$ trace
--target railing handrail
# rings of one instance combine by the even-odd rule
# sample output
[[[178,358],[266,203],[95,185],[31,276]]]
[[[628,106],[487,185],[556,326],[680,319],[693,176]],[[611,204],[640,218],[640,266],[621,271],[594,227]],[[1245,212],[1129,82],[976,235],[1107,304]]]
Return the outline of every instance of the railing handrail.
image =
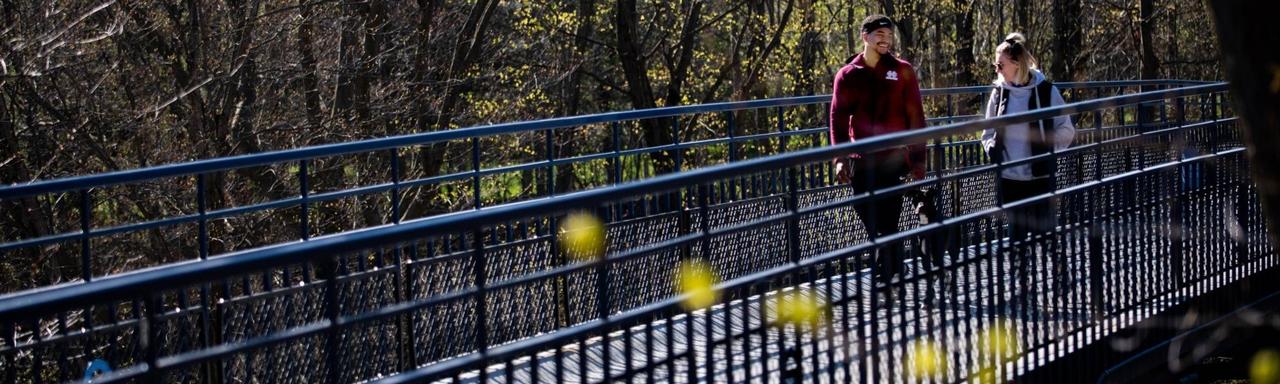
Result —
[[[984,129],[1170,98],[1225,91],[1227,82],[1209,84],[1114,96],[986,119],[889,134],[839,145],[809,149],[675,173],[603,188],[500,205],[478,210],[451,213],[404,222],[400,224],[367,228],[297,243],[281,244],[230,253],[222,257],[171,264],[104,278],[90,282],[44,288],[0,297],[0,318],[23,318],[60,308],[68,308],[122,299],[136,294],[194,282],[212,281],[232,274],[305,262],[323,255],[350,252],[409,241],[442,228],[473,228],[480,225],[585,207],[601,202],[672,189],[701,182],[836,158],[857,152],[867,152],[942,137],[973,132]]]
[[[665,107],[526,121],[493,124],[449,130],[408,134],[388,137],[224,157],[110,172],[12,184],[0,187],[0,200],[13,199],[48,193],[63,192],[178,176],[191,175],[316,158],[374,151],[494,135],[529,132],[596,124],[670,117],[701,113],[729,112],[738,110],[815,104],[829,101],[831,94]],[[1062,89],[1093,87],[1123,87],[1149,85],[1173,85],[1206,84],[1202,81],[1161,79],[1055,83]],[[922,89],[923,96],[970,93],[990,89],[991,85]]]

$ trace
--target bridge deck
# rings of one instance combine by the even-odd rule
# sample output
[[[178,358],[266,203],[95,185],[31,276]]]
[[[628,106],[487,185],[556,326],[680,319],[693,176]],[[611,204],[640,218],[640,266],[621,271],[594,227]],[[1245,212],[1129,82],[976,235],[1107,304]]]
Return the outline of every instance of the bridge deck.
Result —
[[[871,293],[871,271],[866,268],[729,301],[712,307],[623,329],[501,364],[490,365],[484,374],[486,382],[604,382],[608,381],[667,382],[781,382],[790,377],[808,382],[917,382],[907,363],[917,340],[929,340],[946,351],[946,369],[934,378],[945,382],[968,381],[981,371],[999,367],[998,374],[1010,379],[1229,281],[1196,277],[1226,273],[1243,276],[1277,265],[1275,258],[1256,258],[1222,271],[1224,252],[1189,253],[1182,265],[1189,283],[1179,290],[1172,283],[1171,261],[1165,223],[1143,222],[1159,215],[1157,205],[1143,205],[1109,217],[1110,221],[1133,227],[1106,232],[1105,272],[1094,279],[1114,288],[1091,297],[1091,279],[1087,277],[1087,232],[1082,225],[1059,227],[1056,238],[1031,245],[1034,253],[1026,282],[1020,282],[1010,256],[1013,247],[1006,238],[967,247],[946,259],[944,270],[931,270],[919,259],[907,259],[905,279],[896,283],[897,299],[887,305]],[[778,296],[797,290],[815,293],[829,302],[828,321],[812,332],[771,323]],[[1003,348],[982,345],[992,339],[980,336],[1003,328],[1014,335]],[[1206,193],[1192,199],[1203,207],[1222,207],[1229,195]],[[1022,304],[1014,304],[1014,291],[1027,284],[1033,287]],[[477,370],[456,377],[464,382],[484,381]],[[1227,220],[1221,209],[1209,209],[1204,220]],[[942,301],[928,299],[935,290],[943,290]],[[1206,245],[1230,234],[1212,233]],[[999,359],[1001,348],[1013,352]]]

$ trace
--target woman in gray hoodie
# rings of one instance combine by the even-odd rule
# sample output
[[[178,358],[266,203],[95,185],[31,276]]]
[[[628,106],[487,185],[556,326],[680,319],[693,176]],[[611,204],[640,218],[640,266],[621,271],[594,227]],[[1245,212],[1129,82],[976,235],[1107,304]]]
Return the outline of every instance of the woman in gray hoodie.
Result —
[[[985,117],[989,118],[1028,111],[1042,107],[1064,105],[1060,90],[1044,77],[1037,67],[1035,58],[1025,44],[1025,39],[1020,33],[1012,33],[996,48],[996,60],[993,64],[997,73],[993,91],[986,107]],[[982,145],[992,162],[996,164],[1024,159],[1036,155],[1045,155],[1069,147],[1075,134],[1075,129],[1068,115],[985,130],[982,135]],[[1046,155],[1044,159],[1002,169],[997,184],[997,197],[1000,205],[1051,192],[1054,188],[1055,159]],[[1027,236],[1052,230],[1055,223],[1052,205],[1046,201],[1010,212],[1011,239],[1020,240]]]
[[[1067,148],[1071,143],[1076,131],[1069,116],[1060,116],[1027,123],[1013,124],[983,131],[982,145],[992,162],[998,164],[1043,155],[1042,159],[1001,169],[997,182],[997,199],[1000,205],[1050,193],[1055,189],[1056,158],[1051,153]],[[1001,304],[1016,316],[1024,315],[1031,316],[1042,309],[1031,294],[1034,288],[1029,280],[1029,270],[1038,270],[1036,260],[1044,260],[1053,266],[1055,288],[1065,281],[1065,266],[1050,255],[1051,247],[1041,254],[1034,250],[1037,237],[1051,233],[1057,224],[1056,211],[1053,200],[1044,199],[1006,211],[1009,227],[1009,238],[1014,243],[1010,257],[1016,277],[1010,300]],[[1060,91],[1037,70],[1035,57],[1026,46],[1025,39],[1020,33],[1010,34],[996,49],[996,60],[993,64],[997,73],[997,79],[985,112],[987,118],[1023,112],[1039,108],[1065,104]]]

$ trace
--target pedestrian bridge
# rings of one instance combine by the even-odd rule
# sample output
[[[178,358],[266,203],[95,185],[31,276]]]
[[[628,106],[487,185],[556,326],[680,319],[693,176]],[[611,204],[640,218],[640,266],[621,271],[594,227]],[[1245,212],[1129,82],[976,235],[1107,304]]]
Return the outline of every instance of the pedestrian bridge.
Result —
[[[925,90],[931,128],[827,146],[823,96],[696,105],[483,126],[0,186],[0,203],[48,217],[60,231],[2,238],[3,260],[40,260],[67,279],[0,295],[0,382],[394,382],[761,382],[919,382],[1080,381],[1124,373],[1122,362],[1087,356],[1141,356],[1164,336],[1129,343],[1134,329],[1206,297],[1240,308],[1254,299],[1219,292],[1270,276],[1278,260],[1266,234],[1236,118],[1225,100],[1226,84],[1178,81],[1060,83],[1070,104],[991,119],[972,114],[990,91],[989,86]],[[1071,148],[1044,155],[1058,161],[1055,192],[1002,206],[996,203],[994,174],[1033,159],[991,165],[974,139],[982,129],[1069,115],[1079,131]],[[830,159],[912,143],[928,143],[928,178],[862,195],[834,182]],[[1059,207],[1053,231],[1025,241],[1006,237],[1005,211],[1046,199]],[[581,259],[559,239],[565,215],[585,213],[601,221],[604,251]],[[694,260],[714,274],[715,303],[694,308],[683,305],[696,294],[679,290],[675,272]],[[868,239],[852,207],[857,204],[902,211],[902,233]],[[887,288],[870,283],[871,254],[888,246],[907,250],[906,270]],[[876,204],[884,196],[926,189],[943,220],[921,224],[909,208]],[[188,201],[170,211],[126,214],[125,196],[145,188]],[[315,185],[318,174],[352,161],[374,163],[380,171],[346,185]],[[485,148],[512,139],[541,150],[507,163],[489,161]],[[463,198],[450,213],[416,209],[421,200],[449,188]],[[270,184],[261,201],[237,202],[209,197]],[[363,201],[357,220],[336,224],[334,202]],[[652,129],[670,129],[671,142],[648,146],[641,138]],[[422,153],[455,153],[428,173]],[[922,253],[922,244],[940,244],[944,252]],[[568,171],[581,175],[572,187],[562,184]],[[801,322],[787,310],[814,310]],[[1084,379],[1060,379],[1062,371],[1084,374]]]

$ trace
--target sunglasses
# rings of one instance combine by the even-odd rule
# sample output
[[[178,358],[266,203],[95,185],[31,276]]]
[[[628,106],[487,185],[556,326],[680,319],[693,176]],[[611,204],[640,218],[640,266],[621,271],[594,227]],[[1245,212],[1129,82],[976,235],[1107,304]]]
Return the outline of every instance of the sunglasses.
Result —
[[[996,70],[1003,70],[1003,64],[999,62],[994,62],[996,63],[992,63],[992,64]]]

